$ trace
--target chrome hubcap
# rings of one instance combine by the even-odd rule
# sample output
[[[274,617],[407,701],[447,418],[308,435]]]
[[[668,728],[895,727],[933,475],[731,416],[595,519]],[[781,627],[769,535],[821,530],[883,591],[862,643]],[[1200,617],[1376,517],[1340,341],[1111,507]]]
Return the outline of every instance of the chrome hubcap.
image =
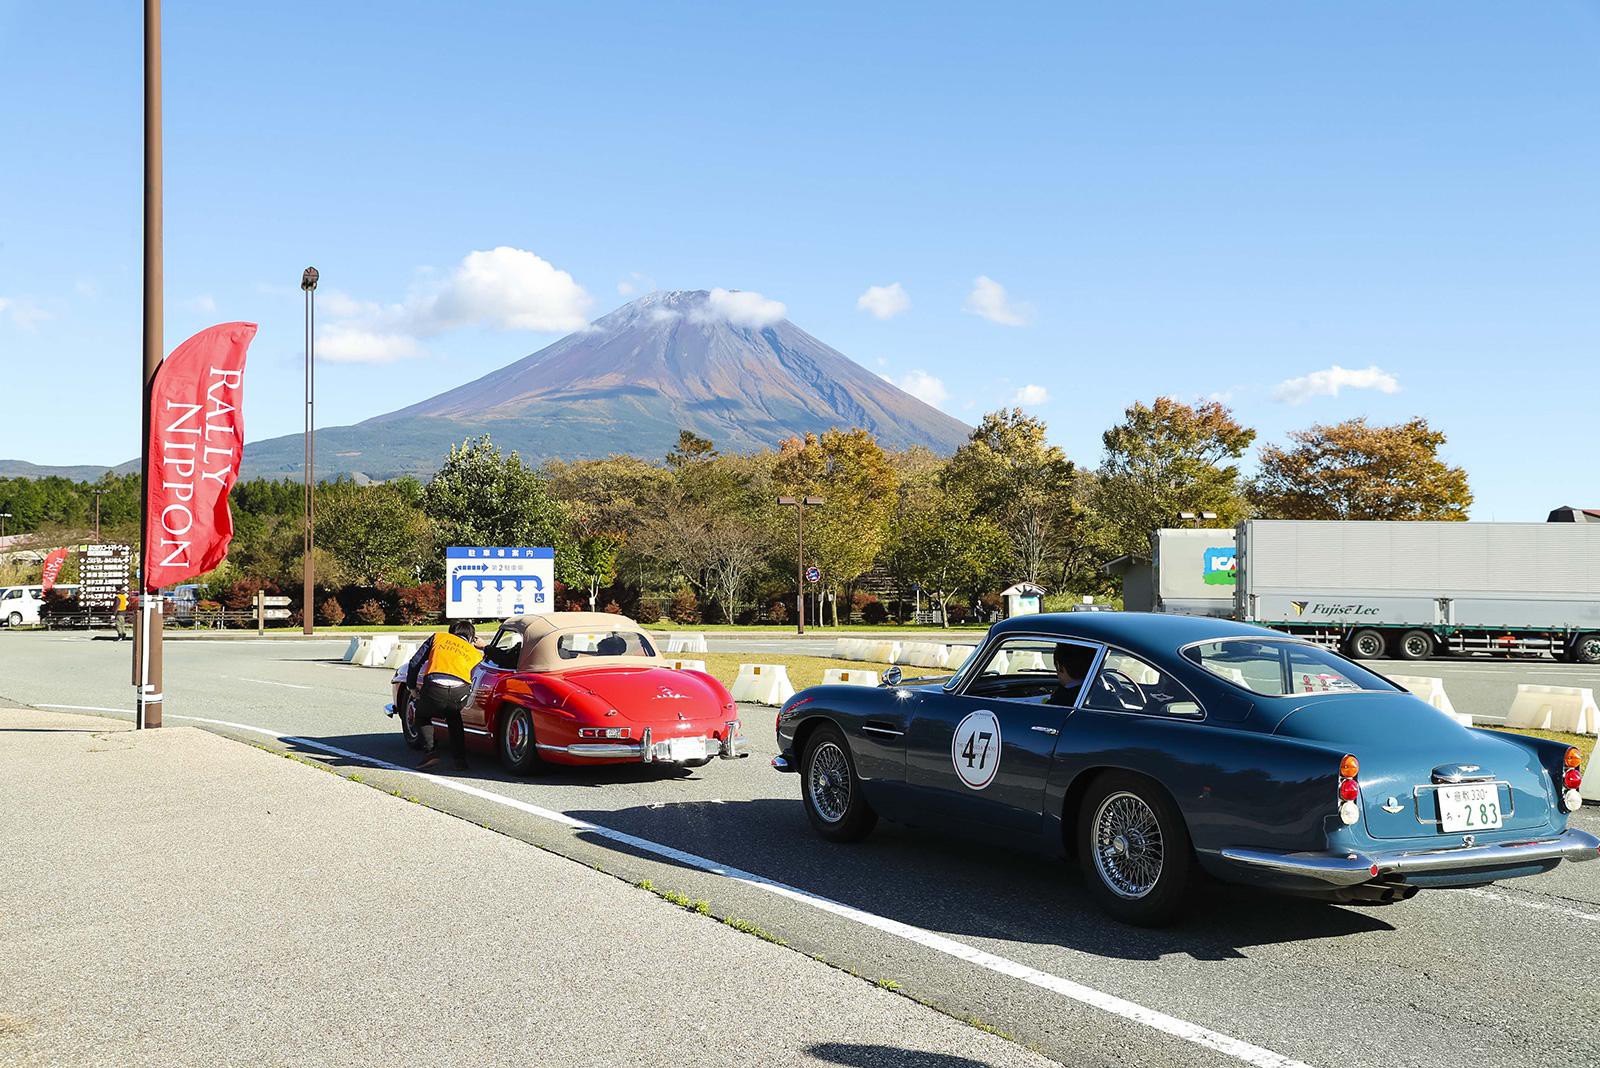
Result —
[[[814,809],[823,820],[832,824],[842,819],[849,807],[851,792],[850,774],[845,755],[835,743],[825,741],[813,753],[807,785],[809,797]]]
[[[1160,878],[1164,854],[1161,830],[1154,812],[1143,799],[1129,792],[1117,792],[1102,801],[1093,820],[1093,846],[1096,869],[1103,882],[1118,896],[1129,899],[1139,899],[1151,892]]]
[[[527,714],[523,711],[513,715],[507,726],[506,742],[508,755],[513,761],[519,761],[525,756],[530,740],[530,733]]]

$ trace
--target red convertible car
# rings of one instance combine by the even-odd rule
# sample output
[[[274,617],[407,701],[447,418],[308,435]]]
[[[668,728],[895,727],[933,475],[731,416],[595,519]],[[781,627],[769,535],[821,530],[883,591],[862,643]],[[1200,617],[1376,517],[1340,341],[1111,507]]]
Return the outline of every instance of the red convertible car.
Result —
[[[473,675],[473,696],[462,714],[468,746],[482,750],[492,747],[507,770],[525,775],[543,764],[579,765],[644,763],[698,767],[715,760],[748,756],[736,705],[726,687],[706,672],[668,668],[647,634],[633,620],[607,613],[560,612],[510,617],[501,624]],[[421,748],[414,701],[401,666],[393,678],[394,702],[408,746]]]

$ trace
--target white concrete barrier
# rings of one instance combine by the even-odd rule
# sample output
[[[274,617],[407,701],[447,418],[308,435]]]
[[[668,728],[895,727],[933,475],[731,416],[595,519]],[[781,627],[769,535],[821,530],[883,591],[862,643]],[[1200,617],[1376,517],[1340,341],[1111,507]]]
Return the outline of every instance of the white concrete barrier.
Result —
[[[1470,715],[1456,713],[1444,687],[1443,678],[1402,675],[1389,675],[1390,679],[1439,710],[1449,715],[1465,726],[1472,726],[1472,720]]]
[[[947,670],[954,671],[964,666],[966,662],[976,651],[976,646],[953,645],[949,647],[947,661],[945,665]]]
[[[1038,651],[1023,650],[1010,653],[1008,659],[1007,674],[1028,671],[1046,671],[1050,666],[1046,664],[1042,653]]]
[[[420,643],[403,641],[398,641],[382,665],[386,668],[395,669],[407,664],[414,655],[419,647]]]
[[[834,642],[834,659],[857,660],[867,660],[866,654],[867,640],[858,638],[839,638]]]
[[[1587,801],[1600,802],[1600,767],[1595,758],[1594,752],[1592,752],[1583,773],[1583,779],[1580,789],[1580,797]],[[1600,752],[1600,746],[1597,746],[1595,752]]]
[[[1600,727],[1600,712],[1591,688],[1519,684],[1506,723],[1507,727],[1541,729],[1595,735]]]
[[[784,666],[765,664],[741,664],[731,690],[734,701],[777,706],[782,704],[794,695],[795,691]]]
[[[371,641],[370,637],[351,638],[352,646],[347,652],[346,662],[358,666],[366,666],[364,662],[370,659]]]
[[[702,672],[707,672],[705,661],[701,660],[677,659],[667,659],[666,666],[676,670],[692,670]]]
[[[949,647],[943,644],[928,642],[907,642],[902,644],[899,659],[893,662],[913,666],[942,669],[947,666],[949,655]]]
[[[357,666],[381,668],[385,665],[390,654],[398,643],[398,636],[393,634],[380,634],[372,636],[358,652],[354,662]]]
[[[891,641],[867,641],[863,659],[872,662],[893,664],[899,663],[902,650],[901,642]]]
[[[669,653],[700,652],[707,652],[707,646],[706,639],[704,633],[686,632],[668,633],[665,651]]]
[[[867,669],[841,669],[831,668],[824,671],[822,680],[823,684],[837,684],[870,687],[874,687],[880,684],[880,677],[878,672]]]
[[[359,636],[349,638],[349,643],[345,652],[342,658],[345,663],[349,663],[353,662],[360,652],[362,643],[369,640]]]

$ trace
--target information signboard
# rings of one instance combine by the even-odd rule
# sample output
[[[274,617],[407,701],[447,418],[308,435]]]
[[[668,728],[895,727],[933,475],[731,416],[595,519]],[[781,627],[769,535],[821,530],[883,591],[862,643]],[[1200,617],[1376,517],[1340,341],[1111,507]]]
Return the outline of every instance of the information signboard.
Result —
[[[549,547],[447,547],[446,552],[446,616],[452,619],[498,619],[513,615],[546,613],[553,610],[554,586],[554,552]]]
[[[127,545],[94,544],[82,546],[79,551],[78,602],[83,608],[114,608],[119,594],[128,594],[130,586],[129,576],[132,551]]]

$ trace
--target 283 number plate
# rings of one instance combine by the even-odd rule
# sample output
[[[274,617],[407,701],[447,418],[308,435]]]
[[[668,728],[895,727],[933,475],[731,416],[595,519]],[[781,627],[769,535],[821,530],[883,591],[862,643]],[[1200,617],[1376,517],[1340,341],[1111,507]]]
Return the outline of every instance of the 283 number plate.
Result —
[[[1498,828],[1502,826],[1502,816],[1499,804],[1499,787],[1493,782],[1467,785],[1439,787],[1436,791],[1442,831],[1447,833]]]

